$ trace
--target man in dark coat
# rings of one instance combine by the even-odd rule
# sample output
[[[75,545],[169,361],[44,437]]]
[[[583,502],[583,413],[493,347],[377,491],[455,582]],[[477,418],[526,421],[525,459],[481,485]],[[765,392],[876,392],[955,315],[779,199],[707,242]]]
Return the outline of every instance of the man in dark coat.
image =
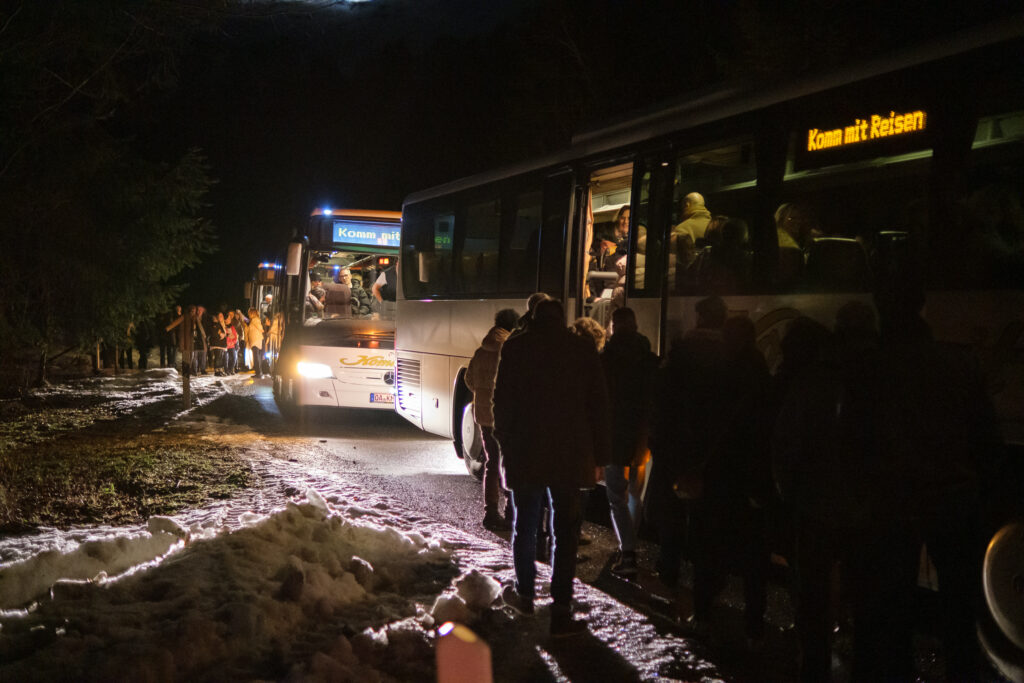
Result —
[[[550,501],[554,542],[551,585],[552,607],[550,628],[553,636],[572,635],[586,631],[586,624],[572,618],[572,584],[575,572],[580,488],[593,487],[611,458],[607,392],[597,351],[591,341],[578,337],[566,329],[564,309],[558,300],[538,302],[528,331],[508,339],[502,346],[493,399],[495,434],[500,445],[506,482],[512,492],[515,514],[512,544],[516,581],[501,594],[506,603],[522,614],[533,614],[536,569],[535,560],[537,531],[544,497]]]
[[[687,522],[699,515],[701,492],[692,487],[703,484],[705,468],[717,438],[727,431],[727,362],[721,331],[728,311],[723,300],[715,295],[696,303],[697,326],[674,343],[659,374],[656,391],[655,422],[652,437],[652,464],[649,508],[661,541],[661,553],[658,563],[659,576],[668,587],[676,586],[684,553],[693,551],[693,527]]]
[[[658,363],[657,356],[652,353],[649,340],[638,332],[635,314],[631,308],[619,308],[612,313],[613,333],[600,355],[610,398],[612,418],[612,463],[605,468],[606,491],[610,507],[611,517],[619,542],[620,558],[612,568],[613,573],[629,576],[637,575],[636,556],[636,521],[630,507],[629,485],[635,481],[638,457],[646,448],[654,381]],[[630,479],[625,476],[628,466]]]

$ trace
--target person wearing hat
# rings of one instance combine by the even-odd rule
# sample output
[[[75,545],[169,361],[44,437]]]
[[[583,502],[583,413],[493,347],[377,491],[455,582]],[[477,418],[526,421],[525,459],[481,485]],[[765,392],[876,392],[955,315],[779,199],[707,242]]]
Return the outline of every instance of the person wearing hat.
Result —
[[[306,317],[322,317],[324,313],[325,307],[326,292],[322,285],[322,278],[319,273],[314,271],[310,273],[310,290],[306,298],[305,309],[306,307]]]

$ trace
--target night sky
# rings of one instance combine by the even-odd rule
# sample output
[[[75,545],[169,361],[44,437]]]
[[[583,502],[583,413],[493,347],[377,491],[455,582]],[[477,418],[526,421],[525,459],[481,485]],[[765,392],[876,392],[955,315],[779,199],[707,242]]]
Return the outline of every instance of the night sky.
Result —
[[[208,214],[217,230],[219,250],[179,279],[190,286],[183,299],[210,305],[237,301],[257,262],[272,259],[315,206],[399,210],[404,196],[427,187],[566,146],[572,133],[592,124],[724,81],[792,75],[856,59],[981,22],[1011,6],[1005,2],[972,3],[977,17],[969,20],[955,3],[938,11],[922,0],[903,3],[881,21],[871,2],[628,2],[617,0],[372,0],[358,3],[252,3],[213,30],[195,36],[178,62],[175,88],[144,107],[137,133],[154,155],[172,158],[193,145],[203,149],[218,183],[209,196]]]

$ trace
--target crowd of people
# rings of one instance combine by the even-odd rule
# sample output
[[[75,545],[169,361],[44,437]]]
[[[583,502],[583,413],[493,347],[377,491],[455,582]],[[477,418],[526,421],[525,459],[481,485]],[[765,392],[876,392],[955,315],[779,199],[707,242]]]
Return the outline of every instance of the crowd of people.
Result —
[[[181,371],[194,376],[199,375],[229,376],[242,372],[252,371],[259,379],[267,372],[266,352],[281,335],[280,314],[271,315],[271,294],[257,307],[250,307],[246,316],[240,309],[232,310],[225,306],[219,311],[210,311],[201,306],[188,306],[185,312],[180,305],[164,316],[164,324],[160,352],[162,367],[177,367],[176,355],[182,353]],[[183,357],[190,346],[191,358]],[[191,341],[185,337],[191,333]]]
[[[910,290],[876,295],[875,307],[855,300],[840,308],[832,330],[807,317],[793,320],[783,341],[783,362],[773,376],[757,345],[755,325],[746,315],[729,316],[724,300],[712,296],[696,303],[697,324],[659,360],[628,307],[614,310],[610,337],[590,318],[566,326],[562,304],[539,292],[529,299],[527,313],[517,320],[515,310],[501,310],[470,365],[467,380],[474,394],[474,412],[484,431],[484,527],[500,531],[510,528],[516,580],[501,593],[506,604],[521,614],[534,614],[537,539],[547,525],[552,536],[551,634],[569,636],[586,629],[572,614],[572,588],[581,523],[580,491],[603,479],[619,549],[609,569],[626,577],[637,575],[637,533],[641,519],[655,529],[661,546],[655,573],[665,586],[676,591],[679,617],[695,635],[708,634],[716,598],[730,574],[743,579],[746,642],[757,649],[765,637],[766,598],[772,551],[788,560],[798,636],[801,680],[830,680],[833,623],[853,618],[853,680],[913,680],[912,637],[919,563],[924,546],[939,576],[939,618],[948,680],[974,680],[981,662],[972,624],[981,595],[980,568],[987,534],[985,508],[1002,452],[994,415],[981,373],[972,356],[934,340],[922,315],[923,293]],[[648,449],[650,478],[642,508],[631,484]],[[693,567],[692,610],[680,583],[684,561]]]
[[[231,309],[225,305],[215,312],[200,306],[177,306],[153,319],[134,324],[129,328],[127,342],[118,348],[117,366],[126,368],[148,369],[154,349],[158,349],[158,367],[176,369],[194,376],[202,375],[225,376],[252,371],[258,379],[267,372],[266,354],[269,346],[280,334],[280,315],[272,316],[270,306],[272,295],[267,295],[265,300],[245,313],[240,309]],[[191,349],[189,358],[184,358],[186,346]],[[185,335],[191,333],[191,343],[186,344]]]

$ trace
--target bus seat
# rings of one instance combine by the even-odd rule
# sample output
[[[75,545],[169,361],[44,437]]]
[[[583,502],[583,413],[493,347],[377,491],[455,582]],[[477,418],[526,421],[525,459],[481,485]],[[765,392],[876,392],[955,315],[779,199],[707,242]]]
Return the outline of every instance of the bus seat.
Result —
[[[861,243],[855,239],[832,237],[814,238],[807,253],[806,274],[807,283],[812,287],[828,290],[866,291],[870,286],[870,270],[867,253]]]

